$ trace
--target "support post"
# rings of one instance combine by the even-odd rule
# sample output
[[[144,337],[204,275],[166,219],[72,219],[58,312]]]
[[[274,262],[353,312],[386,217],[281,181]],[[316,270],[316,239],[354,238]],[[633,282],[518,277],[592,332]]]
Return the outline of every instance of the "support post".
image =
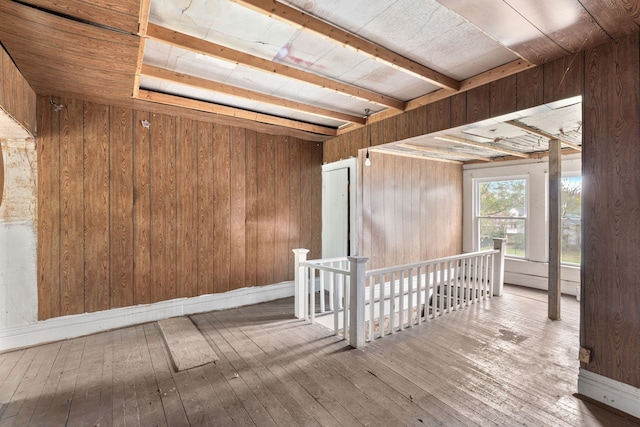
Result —
[[[293,249],[294,257],[294,316],[300,319],[305,319],[306,296],[307,297],[305,290],[306,280],[306,274],[304,273],[305,267],[300,266],[301,263],[306,261],[309,250],[300,248],[301,249]]]
[[[552,138],[549,142],[549,198],[548,202],[549,210],[548,216],[549,220],[549,246],[548,279],[548,317],[552,320],[559,320],[561,316],[561,208],[561,145],[559,140]]]
[[[499,250],[500,252],[494,255],[493,260],[493,264],[492,268],[493,274],[492,280],[493,296],[503,296],[504,278],[505,252],[506,252],[506,239],[502,238],[493,238],[494,250]]]
[[[349,345],[355,348],[362,348],[365,344],[365,315],[364,311],[365,287],[365,275],[366,271],[365,264],[368,260],[368,257],[350,256],[348,259],[350,263],[350,295],[349,318]]]

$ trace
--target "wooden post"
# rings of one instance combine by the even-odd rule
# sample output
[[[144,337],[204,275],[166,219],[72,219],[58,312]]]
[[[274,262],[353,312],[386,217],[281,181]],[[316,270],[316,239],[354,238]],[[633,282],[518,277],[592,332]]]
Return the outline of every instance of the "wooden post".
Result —
[[[548,315],[549,319],[554,320],[560,319],[561,307],[561,211],[561,143],[556,139],[551,139],[549,143],[549,212],[548,216],[549,220],[549,251],[548,274]]]
[[[350,256],[348,259],[350,263],[350,294],[349,317],[349,344],[355,348],[362,348],[365,344],[365,315],[364,310],[365,288],[365,264],[368,260],[368,257]]]
[[[294,257],[294,315],[298,318],[303,320],[306,316],[305,310],[306,304],[306,294],[305,290],[306,274],[304,273],[305,267],[300,266],[300,263],[305,262],[307,259],[308,249],[293,249]]]
[[[503,296],[504,278],[504,270],[506,246],[506,239],[502,238],[493,238],[494,250],[498,250],[501,252],[499,254],[495,254],[493,258],[493,267],[492,265],[493,275],[492,280],[493,296]]]

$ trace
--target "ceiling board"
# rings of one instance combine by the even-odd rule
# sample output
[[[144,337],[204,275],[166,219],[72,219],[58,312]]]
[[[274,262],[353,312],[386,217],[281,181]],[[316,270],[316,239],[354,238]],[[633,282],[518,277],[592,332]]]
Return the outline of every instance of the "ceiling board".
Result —
[[[517,11],[503,0],[488,0],[471,2],[466,0],[438,0],[438,2],[457,13],[479,28],[483,29],[486,33],[517,54],[531,62],[538,65],[571,53],[557,44]],[[560,2],[571,1],[573,0],[556,0]]]
[[[138,33],[138,17],[140,10],[140,0],[121,0],[117,1],[109,0],[67,0],[63,1],[39,0],[26,0],[25,3],[68,16],[71,16],[83,21],[95,23],[104,26],[121,30],[133,34]]]

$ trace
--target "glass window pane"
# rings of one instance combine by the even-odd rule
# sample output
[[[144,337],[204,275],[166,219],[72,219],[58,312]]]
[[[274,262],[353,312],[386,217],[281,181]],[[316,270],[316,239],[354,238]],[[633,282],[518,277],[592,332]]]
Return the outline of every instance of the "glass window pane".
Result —
[[[526,179],[513,179],[507,180],[484,182],[480,182],[478,186],[479,198],[479,216],[484,217],[526,217]]]
[[[561,227],[562,241],[561,246],[562,256],[561,261],[565,263],[580,264],[581,260],[581,176],[562,178],[561,185]]]
[[[525,235],[525,220],[516,218],[479,218],[480,238],[480,250],[484,250],[493,249],[493,238],[506,238],[506,255],[516,257],[525,257],[526,242]]]

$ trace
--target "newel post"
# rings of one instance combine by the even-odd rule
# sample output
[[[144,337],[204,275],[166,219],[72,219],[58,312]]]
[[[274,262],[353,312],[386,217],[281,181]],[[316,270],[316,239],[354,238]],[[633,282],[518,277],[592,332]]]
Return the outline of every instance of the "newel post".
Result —
[[[494,254],[493,261],[493,266],[492,270],[493,274],[492,281],[493,292],[493,296],[502,296],[503,292],[504,280],[504,264],[505,266],[506,239],[502,238],[493,238],[494,246],[494,250],[498,250],[501,251],[497,254]]]
[[[348,259],[350,263],[350,296],[349,319],[349,342],[352,347],[357,348],[362,348],[365,344],[365,313],[364,315],[365,306],[364,302],[365,296],[365,275],[366,271],[365,264],[368,260],[368,257],[350,256]]]
[[[300,248],[301,249],[293,249],[294,257],[294,315],[300,319],[305,319],[306,297],[306,290],[305,292],[307,276],[305,273],[305,268],[299,264],[306,261],[309,250]]]

